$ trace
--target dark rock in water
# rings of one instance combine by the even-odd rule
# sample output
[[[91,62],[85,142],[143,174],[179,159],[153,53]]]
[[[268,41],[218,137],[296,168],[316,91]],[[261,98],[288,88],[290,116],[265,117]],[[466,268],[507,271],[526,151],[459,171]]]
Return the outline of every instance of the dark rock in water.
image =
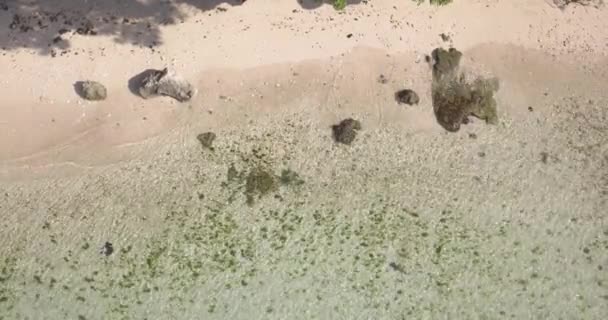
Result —
[[[436,48],[432,53],[432,57],[434,61],[433,68],[433,79],[438,81],[446,77],[450,77],[455,76],[458,70],[459,64],[462,57],[462,53],[454,48],[450,48],[448,51],[442,48]]]
[[[197,134],[197,138],[204,148],[210,149],[213,150],[212,144],[216,138],[216,134],[212,132],[205,132],[207,133],[202,133],[198,135]]]
[[[80,94],[84,99],[89,100],[95,101],[100,100],[105,100],[107,97],[107,91],[105,87],[100,83],[93,81],[85,81],[79,83],[80,89],[79,87]]]
[[[337,125],[332,126],[334,137],[337,142],[350,145],[354,140],[356,136],[358,130],[362,129],[360,122],[351,118],[349,118],[342,121]]]
[[[139,93],[143,98],[147,99],[155,96],[162,95],[171,97],[181,102],[189,101],[194,96],[194,90],[191,85],[191,84],[166,69],[160,70],[151,70],[143,79],[139,89]]]
[[[459,63],[462,56],[460,52],[453,48],[448,51],[440,48],[433,51],[434,64],[433,67],[433,77],[432,92],[433,106],[438,123],[447,130],[451,132],[455,132],[459,130],[461,125],[469,122],[468,116],[474,116],[485,121],[489,124],[497,124],[498,120],[494,93],[499,89],[499,81],[495,78],[488,79],[478,78],[471,83],[467,82],[463,74],[458,74]]]
[[[413,105],[418,104],[420,99],[419,98],[418,94],[412,90],[408,89],[404,89],[399,91],[395,93],[395,98],[398,103],[403,104]]]
[[[474,116],[485,121],[489,124],[497,124],[498,120],[496,108],[496,102],[493,96],[494,92],[498,90],[498,80],[494,78],[492,79],[476,79],[472,84],[466,83],[463,78],[442,84],[435,84],[433,91],[433,104],[437,121],[448,131],[455,132],[459,130],[461,124],[467,124],[469,121],[468,116]]]
[[[105,256],[109,256],[114,252],[114,248],[111,242],[105,242],[101,250],[101,253],[105,255]]]

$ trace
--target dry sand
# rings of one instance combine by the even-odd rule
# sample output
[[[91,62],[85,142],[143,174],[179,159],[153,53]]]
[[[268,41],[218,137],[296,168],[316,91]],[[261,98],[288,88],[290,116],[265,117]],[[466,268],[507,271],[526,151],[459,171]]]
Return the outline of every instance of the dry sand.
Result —
[[[256,0],[233,6],[217,1],[52,1],[2,1],[9,9],[0,11],[0,131],[0,319],[603,319],[608,310],[608,9],[573,5],[561,11],[548,0],[462,0],[440,8],[408,1],[369,1],[349,6],[342,12],[310,2]],[[500,124],[493,126],[477,120],[450,134],[435,121],[431,98],[431,69],[424,56],[438,47],[456,47],[464,53],[463,67],[474,74],[497,76],[502,82],[497,95]],[[180,104],[166,97],[144,100],[130,92],[129,79],[148,68],[173,67],[199,90],[192,101]],[[10,28],[14,13],[57,12],[64,8],[67,16],[83,12],[94,24],[97,35],[65,34],[53,44],[61,25],[53,23],[24,32]],[[257,168],[282,177],[266,195],[248,204],[249,174]],[[363,128],[351,146],[335,144],[330,126],[349,116],[361,121]],[[108,89],[108,100],[88,103],[76,94],[73,84],[85,80],[101,81]],[[409,87],[420,94],[419,106],[397,105],[394,92]],[[202,148],[195,136],[208,130],[217,134],[213,151]]]

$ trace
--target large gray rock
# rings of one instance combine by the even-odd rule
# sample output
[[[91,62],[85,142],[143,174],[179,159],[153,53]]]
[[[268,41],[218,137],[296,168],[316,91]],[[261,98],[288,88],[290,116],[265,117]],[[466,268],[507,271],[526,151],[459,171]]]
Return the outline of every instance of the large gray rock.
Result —
[[[107,95],[107,91],[105,87],[100,83],[93,81],[85,81],[81,83],[81,94],[84,99],[95,101],[102,100],[106,99]]]
[[[194,96],[194,90],[191,84],[177,76],[174,72],[169,72],[167,68],[162,69],[164,70],[151,70],[148,75],[143,78],[139,90],[139,94],[146,99],[160,95],[169,96],[181,102],[189,101]]]

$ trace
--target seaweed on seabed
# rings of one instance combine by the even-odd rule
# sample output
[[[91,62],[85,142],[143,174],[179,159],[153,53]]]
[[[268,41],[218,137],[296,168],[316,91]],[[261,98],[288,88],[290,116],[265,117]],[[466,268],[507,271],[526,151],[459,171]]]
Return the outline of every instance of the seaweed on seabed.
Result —
[[[277,190],[277,182],[275,176],[261,167],[256,167],[251,170],[247,176],[246,181],[245,189],[245,193],[247,200],[247,204],[251,206],[254,204],[256,196],[260,198],[269,193],[273,191]]]

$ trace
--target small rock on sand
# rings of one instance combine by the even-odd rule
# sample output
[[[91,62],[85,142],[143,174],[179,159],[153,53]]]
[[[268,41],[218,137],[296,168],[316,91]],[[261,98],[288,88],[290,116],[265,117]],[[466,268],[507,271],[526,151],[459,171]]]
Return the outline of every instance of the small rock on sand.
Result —
[[[452,132],[459,131],[461,124],[469,123],[468,116],[473,116],[494,125],[498,123],[497,104],[493,94],[499,89],[499,81],[496,77],[487,79],[479,77],[472,81],[468,81],[463,73],[459,72],[459,65],[462,53],[453,48],[446,50],[439,48],[434,50],[432,55],[434,59],[432,92],[433,106],[438,123],[446,130]]]
[[[98,100],[102,100],[106,99],[107,95],[107,91],[105,87],[101,83],[93,81],[86,81],[81,83],[81,89],[82,97],[85,99],[94,101]]]
[[[359,121],[349,118],[340,122],[339,124],[332,126],[334,137],[337,142],[349,145],[353,142],[356,136],[358,130],[362,129],[361,123]]]
[[[400,104],[404,104],[413,105],[418,104],[420,99],[419,98],[418,94],[414,91],[409,89],[405,89],[399,91],[395,93],[395,97],[396,101]]]
[[[214,141],[216,138],[216,134],[212,132],[206,132],[198,135],[197,136],[197,140],[200,142],[203,147],[209,149],[213,150],[213,146],[212,145]]]
[[[146,99],[156,96],[161,95],[172,97],[180,102],[185,102],[190,100],[194,94],[194,90],[190,83],[182,79],[172,72],[171,72],[166,68],[162,70],[154,70],[147,75],[142,81],[139,92],[142,97]]]

